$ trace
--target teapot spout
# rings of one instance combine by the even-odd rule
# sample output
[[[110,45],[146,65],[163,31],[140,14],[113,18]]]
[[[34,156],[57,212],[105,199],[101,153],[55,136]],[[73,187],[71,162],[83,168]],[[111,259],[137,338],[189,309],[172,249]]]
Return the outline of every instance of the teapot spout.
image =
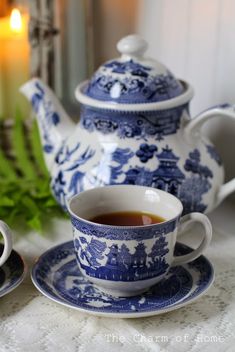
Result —
[[[74,130],[75,124],[71,120],[64,110],[59,101],[55,96],[51,89],[47,86],[38,78],[33,78],[22,86],[21,86],[20,90],[27,98],[31,103],[37,119],[43,148],[44,152],[44,156],[48,170],[50,171],[53,163],[55,155],[63,142]]]

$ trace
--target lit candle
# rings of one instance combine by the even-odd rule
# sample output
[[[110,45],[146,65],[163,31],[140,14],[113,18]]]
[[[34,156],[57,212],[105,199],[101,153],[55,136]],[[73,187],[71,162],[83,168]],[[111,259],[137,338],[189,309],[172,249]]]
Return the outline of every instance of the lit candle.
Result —
[[[0,18],[0,116],[9,117],[13,117],[18,106],[24,115],[28,110],[27,104],[19,92],[19,88],[29,77],[29,54],[28,31],[28,15],[22,15],[18,9],[13,9],[10,17]]]

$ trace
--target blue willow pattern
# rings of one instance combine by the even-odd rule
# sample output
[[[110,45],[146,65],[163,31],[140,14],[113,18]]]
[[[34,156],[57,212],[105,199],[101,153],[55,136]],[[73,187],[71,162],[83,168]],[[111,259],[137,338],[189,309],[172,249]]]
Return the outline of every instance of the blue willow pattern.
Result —
[[[74,307],[85,309],[94,312],[121,313],[149,312],[163,309],[175,304],[189,301],[204,291],[210,284],[213,277],[213,271],[212,267],[206,258],[202,256],[188,265],[187,269],[183,267],[177,267],[171,268],[167,277],[157,284],[152,287],[147,293],[141,295],[125,298],[115,297],[104,293],[86,279],[78,270],[72,241],[69,241],[50,250],[41,257],[33,269],[32,274],[33,278],[43,291],[47,295],[61,303],[65,302]],[[175,255],[181,255],[189,253],[191,250],[187,246],[177,243],[175,250]],[[194,276],[198,277],[198,281],[194,282]],[[196,287],[192,290],[193,284]],[[55,271],[55,267],[59,268]]]
[[[98,279],[108,279],[114,281],[136,281],[156,277],[165,273],[169,266],[164,257],[169,252],[168,245],[165,236],[161,235],[155,241],[149,252],[146,252],[146,245],[141,240],[136,244],[134,252],[132,253],[126,244],[119,245],[116,243],[111,244],[108,248],[105,242],[93,238],[89,241],[83,236],[78,236],[75,240],[76,255],[79,252],[78,256],[81,268],[85,271],[88,276],[100,277]]]
[[[202,200],[204,194],[208,192],[211,186],[209,179],[213,177],[211,170],[200,162],[200,152],[196,149],[190,152],[184,164],[184,172],[178,165],[180,158],[166,145],[160,148],[157,144],[148,144],[149,137],[161,143],[166,136],[177,133],[180,127],[183,111],[188,109],[188,104],[176,108],[160,111],[138,113],[134,114],[104,111],[101,117],[95,108],[82,107],[80,125],[89,132],[98,132],[105,135],[116,134],[118,138],[123,139],[133,138],[138,141],[138,148],[135,152],[129,148],[122,148],[118,147],[110,153],[109,157],[105,158],[106,151],[102,150],[104,157],[105,163],[101,160],[90,168],[92,170],[99,169],[98,177],[89,180],[91,185],[126,184],[136,184],[154,187],[167,191],[180,198],[184,206],[184,213],[195,211],[205,212],[206,206]],[[54,158],[58,169],[52,181],[52,190],[59,203],[66,209],[66,198],[68,193],[71,197],[85,189],[84,183],[88,174],[80,168],[96,155],[96,151],[89,146],[81,151],[80,141],[70,148],[65,141]],[[50,126],[59,124],[60,116],[51,108],[51,104],[45,98],[45,92],[40,84],[36,82],[36,91],[32,98],[32,103],[37,113],[42,107],[45,111],[45,120],[42,126],[45,153],[52,153],[54,148],[53,143],[48,132]],[[114,62],[108,64],[107,68],[118,74],[128,69],[132,75],[136,75],[144,79],[148,77],[148,68],[129,63],[125,67]],[[213,146],[207,145],[207,151],[211,157],[220,166],[221,162]],[[149,160],[156,163],[157,168],[153,170],[148,168]],[[139,159],[139,164],[133,163],[134,157]]]
[[[141,103],[161,101],[173,98],[179,95],[183,92],[183,88],[179,81],[178,82],[169,71],[164,74],[155,75],[151,67],[142,65],[133,60],[122,62],[114,60],[105,64],[96,72],[86,88],[84,92],[87,96],[104,101],[117,101],[120,103]]]

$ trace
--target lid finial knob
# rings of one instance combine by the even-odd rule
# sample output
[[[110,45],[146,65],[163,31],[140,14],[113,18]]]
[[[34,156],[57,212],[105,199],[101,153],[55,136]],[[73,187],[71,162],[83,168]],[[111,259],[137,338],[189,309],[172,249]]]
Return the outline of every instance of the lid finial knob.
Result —
[[[129,35],[121,39],[117,44],[117,48],[120,53],[124,56],[135,57],[141,57],[147,49],[148,45],[146,41],[140,36],[135,34],[131,35]]]

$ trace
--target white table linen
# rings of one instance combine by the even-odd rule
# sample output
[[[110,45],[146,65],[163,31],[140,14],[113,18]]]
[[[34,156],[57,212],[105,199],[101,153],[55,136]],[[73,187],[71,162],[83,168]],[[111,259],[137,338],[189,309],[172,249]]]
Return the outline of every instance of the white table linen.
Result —
[[[72,239],[71,222],[55,219],[53,228],[43,236],[33,233],[22,235],[16,234],[14,247],[24,258],[28,267],[28,273],[23,283],[13,291],[0,299],[0,351],[19,351],[30,352],[34,351],[65,352],[102,352],[139,351],[196,352],[202,351],[207,352],[225,351],[230,352],[234,351],[235,336],[235,203],[226,201],[210,215],[213,227],[213,239],[210,247],[205,254],[211,261],[215,269],[215,282],[206,294],[193,303],[180,309],[165,314],[152,317],[135,319],[114,319],[91,316],[55,303],[42,295],[33,285],[30,278],[30,271],[36,258],[46,250],[54,245]],[[199,242],[198,232],[202,230],[198,227],[190,230],[191,236],[190,241],[187,233],[180,236],[180,241],[193,246]]]

